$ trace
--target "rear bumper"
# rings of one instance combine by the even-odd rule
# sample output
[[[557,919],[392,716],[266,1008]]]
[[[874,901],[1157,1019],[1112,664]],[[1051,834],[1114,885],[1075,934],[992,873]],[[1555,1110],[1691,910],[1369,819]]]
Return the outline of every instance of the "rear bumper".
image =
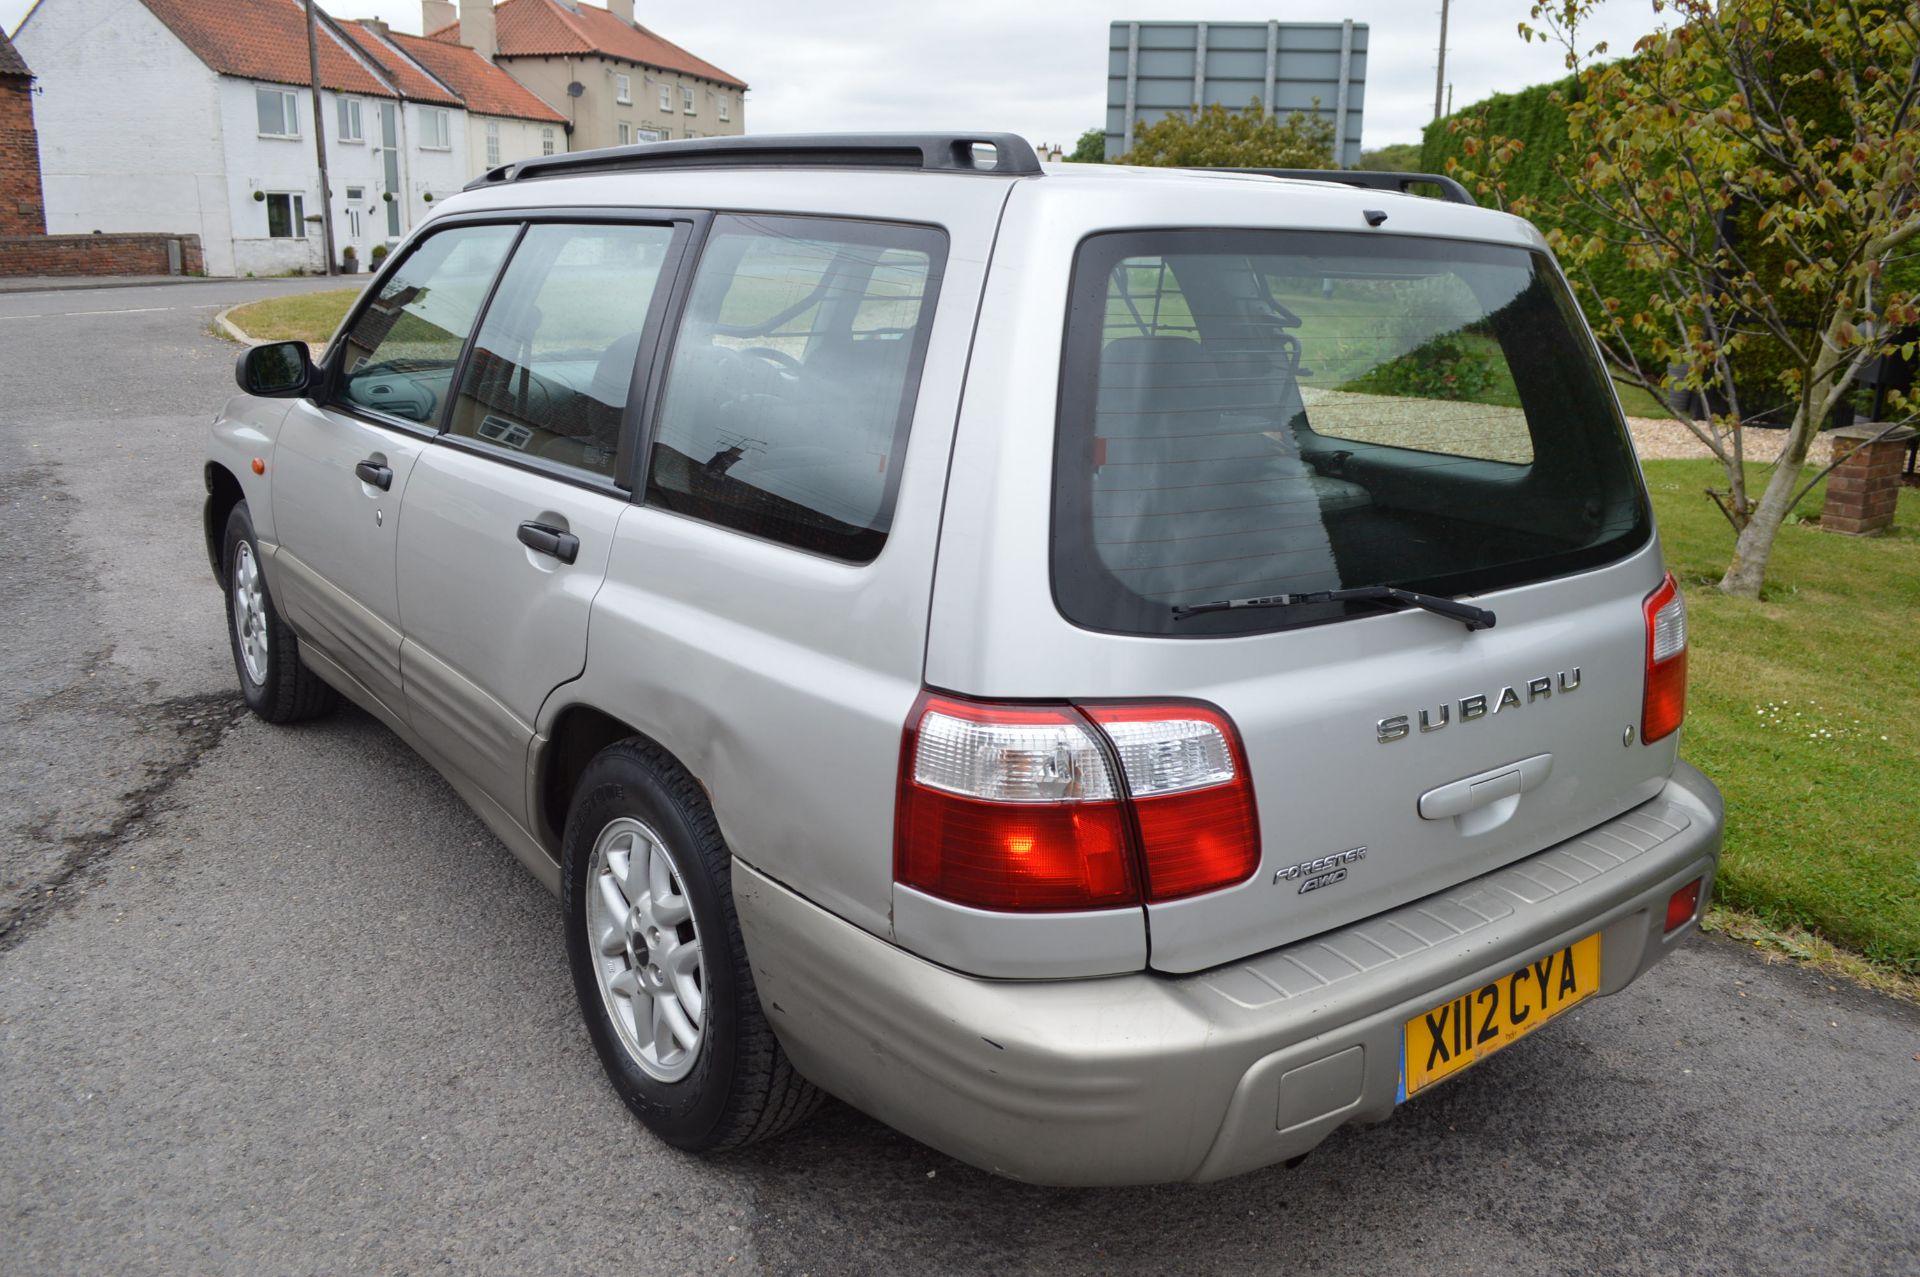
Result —
[[[1403,1024],[1409,1018],[1592,932],[1602,932],[1601,995],[1617,992],[1662,957],[1693,928],[1663,934],[1667,898],[1690,880],[1714,875],[1723,824],[1719,794],[1701,774],[1683,763],[1658,797],[1576,838],[1443,893],[1307,941],[1200,973],[1025,982],[984,980],[941,968],[850,925],[736,860],[733,887],[760,997],[785,1048],[803,1074],[850,1103],[956,1158],[1013,1178],[1049,1184],[1106,1185],[1223,1178],[1306,1153],[1342,1124],[1386,1118],[1399,1099]]]

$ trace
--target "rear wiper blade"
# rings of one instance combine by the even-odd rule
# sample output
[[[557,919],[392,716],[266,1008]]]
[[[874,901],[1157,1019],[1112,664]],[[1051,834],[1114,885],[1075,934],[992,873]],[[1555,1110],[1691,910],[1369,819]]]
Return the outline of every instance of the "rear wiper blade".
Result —
[[[1452,599],[1389,586],[1370,586],[1347,589],[1220,600],[1172,607],[1175,620],[1207,613],[1228,610],[1287,607],[1321,603],[1350,602],[1402,603],[1459,621],[1470,630],[1494,628],[1496,615],[1491,611]]]

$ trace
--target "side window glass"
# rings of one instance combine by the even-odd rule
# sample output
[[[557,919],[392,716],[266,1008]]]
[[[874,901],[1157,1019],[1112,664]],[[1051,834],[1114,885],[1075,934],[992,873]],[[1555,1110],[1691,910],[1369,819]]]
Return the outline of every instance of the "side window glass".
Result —
[[[449,433],[609,479],[617,476],[622,423],[646,322],[675,233],[671,226],[535,224],[527,230],[488,309],[461,382],[448,429]]]
[[[858,563],[877,556],[890,528],[901,457],[944,261],[945,236],[931,229],[811,219],[733,216],[717,218],[699,266],[670,364],[648,468],[646,499],[650,504],[782,543]]]
[[[345,336],[339,398],[350,405],[425,424],[438,422],[459,356],[500,265],[520,227],[513,224],[449,229],[426,239],[383,283],[379,293],[359,314]]]

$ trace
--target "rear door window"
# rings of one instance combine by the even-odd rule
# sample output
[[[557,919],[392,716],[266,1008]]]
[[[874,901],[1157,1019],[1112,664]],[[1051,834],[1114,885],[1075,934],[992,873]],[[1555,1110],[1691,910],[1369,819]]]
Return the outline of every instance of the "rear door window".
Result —
[[[1175,605],[1383,584],[1459,596],[1604,564],[1644,544],[1651,531],[1635,460],[1594,350],[1550,261],[1526,249],[1453,241],[1330,233],[1192,230],[1099,235],[1083,243],[1076,261],[1056,446],[1053,575],[1055,598],[1067,618],[1096,630],[1175,635],[1239,633],[1338,619],[1366,606],[1334,603],[1174,617]]]
[[[877,556],[890,528],[901,458],[942,273],[946,237],[930,228],[801,218],[721,216],[713,224],[674,345],[648,462],[646,503],[777,542],[856,563]]]
[[[517,457],[562,466],[602,480],[621,475],[622,425],[644,333],[659,294],[659,280],[675,241],[672,225],[542,223],[528,227],[487,310],[464,369],[447,433]]]

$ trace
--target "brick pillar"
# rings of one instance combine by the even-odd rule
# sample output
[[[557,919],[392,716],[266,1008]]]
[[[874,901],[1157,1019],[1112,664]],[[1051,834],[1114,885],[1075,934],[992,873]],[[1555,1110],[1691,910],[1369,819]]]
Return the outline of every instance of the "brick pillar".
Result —
[[[1844,457],[1829,475],[1820,527],[1824,529],[1854,535],[1871,535],[1882,531],[1893,523],[1900,487],[1900,476],[1908,441],[1917,433],[1912,427],[1899,427],[1870,444],[1887,427],[1869,423],[1829,431],[1835,455]]]

